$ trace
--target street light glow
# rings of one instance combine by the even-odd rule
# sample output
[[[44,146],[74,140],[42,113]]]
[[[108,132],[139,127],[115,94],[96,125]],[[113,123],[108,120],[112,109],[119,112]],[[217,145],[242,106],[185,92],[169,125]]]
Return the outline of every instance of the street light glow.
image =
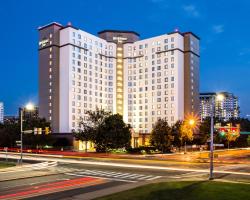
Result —
[[[30,103],[28,103],[25,107],[26,109],[30,111],[34,110],[34,104]]]
[[[194,119],[190,119],[189,122],[189,123],[192,127],[195,123],[195,120]]]
[[[217,100],[222,101],[224,100],[224,95],[223,94],[219,94],[216,96]]]

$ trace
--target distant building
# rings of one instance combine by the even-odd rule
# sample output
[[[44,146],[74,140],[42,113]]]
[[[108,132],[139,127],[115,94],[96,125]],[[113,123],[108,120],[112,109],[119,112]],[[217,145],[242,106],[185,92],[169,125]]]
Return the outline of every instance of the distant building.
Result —
[[[4,121],[4,106],[3,102],[0,102],[0,123],[3,123]]]
[[[4,123],[18,123],[19,121],[19,120],[18,116],[10,115],[5,115],[4,118]]]
[[[204,119],[211,116],[211,111],[212,107],[211,100],[213,97],[215,100],[215,117],[216,117],[225,121],[229,120],[231,118],[238,118],[239,116],[239,110],[238,97],[237,97],[231,93],[225,92],[219,92],[215,93],[200,93],[200,114],[201,120],[205,120]],[[217,98],[215,98],[219,95],[223,95],[225,97],[221,100]]]
[[[34,107],[34,110],[27,110],[26,108],[22,108],[23,110],[23,120],[36,119],[39,117],[38,107]],[[21,112],[21,108],[19,108],[19,120],[20,118]]]

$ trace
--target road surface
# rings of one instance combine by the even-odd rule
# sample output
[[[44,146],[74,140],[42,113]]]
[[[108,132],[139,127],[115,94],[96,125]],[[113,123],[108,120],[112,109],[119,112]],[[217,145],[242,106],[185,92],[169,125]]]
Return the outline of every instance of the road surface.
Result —
[[[208,164],[201,163],[199,164],[179,162],[181,163],[171,162],[143,161],[137,162],[134,160],[120,160],[115,162],[106,160],[93,160],[88,158],[84,159],[69,159],[51,156],[29,155],[24,155],[24,161],[35,161],[38,163],[29,164],[0,171],[0,200],[3,199],[90,199],[126,189],[132,188],[138,186],[152,182],[163,181],[184,180],[205,180],[208,176]],[[246,182],[250,183],[250,166],[247,164],[216,164],[215,172],[215,177],[221,180]],[[18,159],[19,155],[11,154],[8,159]],[[3,153],[0,157],[5,158]]]

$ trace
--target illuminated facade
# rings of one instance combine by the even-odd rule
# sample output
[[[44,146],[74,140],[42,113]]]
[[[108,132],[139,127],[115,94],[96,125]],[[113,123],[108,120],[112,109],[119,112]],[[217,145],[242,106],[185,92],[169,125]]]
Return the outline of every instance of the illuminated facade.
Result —
[[[211,111],[212,107],[211,100],[213,97],[215,100],[215,117],[226,121],[230,119],[231,118],[238,118],[239,116],[239,108],[238,97],[237,97],[231,93],[225,92],[219,92],[217,93],[200,93],[200,114],[201,120],[205,120],[204,119],[211,116]],[[221,99],[215,98],[219,95],[223,95],[223,99]]]
[[[70,25],[64,26],[57,23],[53,23],[39,28],[39,68],[40,72],[39,93],[39,115],[51,121],[54,132],[65,133],[77,128],[80,116],[86,119],[86,110],[94,110],[98,107],[123,115],[124,121],[130,124],[133,128],[135,135],[146,134],[150,133],[155,122],[160,118],[164,118],[171,124],[184,118],[186,114],[199,114],[199,38],[191,32],[182,33],[178,31],[147,39],[140,40],[138,33],[131,31],[106,30],[99,32],[97,37]]]
[[[4,121],[4,106],[3,102],[0,102],[0,123],[3,123]]]

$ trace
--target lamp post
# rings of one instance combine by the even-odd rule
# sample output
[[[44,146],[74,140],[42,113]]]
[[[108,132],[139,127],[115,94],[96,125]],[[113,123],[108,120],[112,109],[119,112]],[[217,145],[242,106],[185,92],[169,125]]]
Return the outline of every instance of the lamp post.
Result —
[[[214,132],[213,134],[214,128],[214,112],[215,104],[215,100],[214,95],[211,100],[212,101],[211,104],[212,108],[211,109],[211,125],[210,129],[211,127],[210,133],[211,131],[210,136],[210,167],[209,180],[212,180],[213,178],[213,157],[214,159],[213,150],[214,150],[213,147],[213,141],[214,137],[213,136]]]
[[[23,131],[24,133],[23,128],[23,113],[24,109],[22,107],[20,110],[20,125],[21,133],[20,140],[21,138],[20,153],[20,163],[22,166],[23,154]],[[26,110],[30,111],[34,110],[34,105],[32,103],[28,103],[25,107]]]
[[[215,96],[212,96],[211,103],[211,128],[210,133],[211,131],[210,140],[210,167],[209,180],[213,180],[214,179],[213,175],[214,165],[213,160],[214,162],[214,124],[215,108]],[[218,94],[216,97],[216,98],[218,101],[222,101],[224,98],[225,97],[221,94]]]

